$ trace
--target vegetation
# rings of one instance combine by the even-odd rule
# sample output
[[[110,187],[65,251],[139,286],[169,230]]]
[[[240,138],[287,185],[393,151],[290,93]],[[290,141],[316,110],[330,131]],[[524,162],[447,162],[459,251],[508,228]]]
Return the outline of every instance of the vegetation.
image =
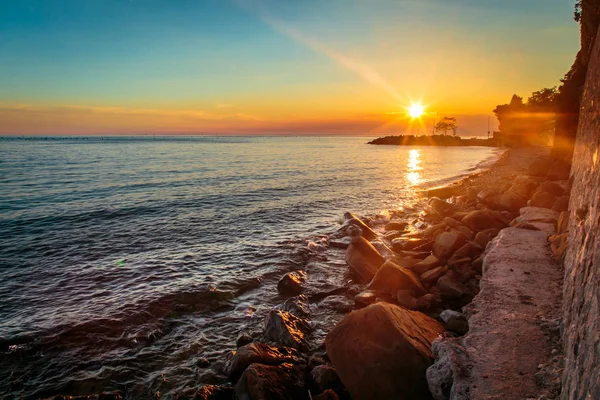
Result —
[[[459,146],[495,146],[498,144],[492,139],[480,139],[474,138],[466,139],[458,136],[442,135],[435,135],[431,136],[425,135],[421,136],[405,135],[397,135],[378,138],[368,143],[370,144],[379,145],[419,146],[446,146],[450,147]]]
[[[434,127],[435,132],[444,132],[445,135],[449,131],[450,131],[455,135],[456,135],[458,127],[457,122],[455,117],[443,117]]]

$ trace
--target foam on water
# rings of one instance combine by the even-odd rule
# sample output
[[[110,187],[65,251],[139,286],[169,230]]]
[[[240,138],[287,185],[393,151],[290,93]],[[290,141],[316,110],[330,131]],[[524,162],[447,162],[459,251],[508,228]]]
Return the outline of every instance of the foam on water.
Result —
[[[202,138],[89,138],[85,140],[0,140],[0,396],[34,398],[60,393],[77,394],[113,389],[124,390],[132,398],[147,398],[159,392],[168,397],[182,388],[220,380],[217,367],[224,351],[234,348],[237,334],[242,330],[256,333],[267,310],[282,301],[274,288],[282,273],[310,265],[309,282],[315,290],[327,290],[344,284],[349,278],[340,251],[323,251],[321,237],[335,230],[344,211],[373,215],[417,203],[416,190],[457,179],[497,154],[492,148],[411,148],[366,145],[366,138]],[[319,341],[341,316],[322,311],[315,314],[313,341]],[[209,358],[211,368],[197,367],[199,358]]]

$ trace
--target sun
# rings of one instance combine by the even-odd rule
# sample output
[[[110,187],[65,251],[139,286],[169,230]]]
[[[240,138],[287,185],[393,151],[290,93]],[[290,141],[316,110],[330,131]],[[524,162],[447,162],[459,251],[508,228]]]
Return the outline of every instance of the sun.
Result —
[[[424,106],[420,103],[412,103],[408,109],[408,113],[411,118],[414,119],[420,118],[424,113]]]

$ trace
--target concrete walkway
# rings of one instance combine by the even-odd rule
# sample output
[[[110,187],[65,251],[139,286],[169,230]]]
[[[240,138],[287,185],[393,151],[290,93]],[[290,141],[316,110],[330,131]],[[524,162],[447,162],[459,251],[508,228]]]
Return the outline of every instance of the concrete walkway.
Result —
[[[527,207],[521,210],[521,220],[541,230],[506,228],[488,245],[485,255],[483,276],[480,283],[480,292],[465,311],[469,319],[469,331],[464,337],[440,340],[433,345],[437,363],[428,370],[430,388],[436,399],[514,399],[537,398],[540,392],[539,382],[534,375],[539,371],[538,366],[547,362],[551,357],[552,343],[541,323],[545,318],[559,315],[563,274],[561,267],[553,259],[546,239],[554,230],[553,223],[559,216],[550,210]]]

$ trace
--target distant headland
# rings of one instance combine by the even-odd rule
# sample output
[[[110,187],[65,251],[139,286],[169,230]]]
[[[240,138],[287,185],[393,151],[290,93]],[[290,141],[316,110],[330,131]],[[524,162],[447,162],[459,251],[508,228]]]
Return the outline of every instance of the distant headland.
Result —
[[[395,136],[391,136],[381,137],[371,141],[367,144],[380,145],[415,146],[483,146],[496,147],[500,145],[497,140],[492,138],[488,139],[471,138],[467,139],[458,136],[442,135],[424,135],[420,136],[408,135],[399,135]]]

